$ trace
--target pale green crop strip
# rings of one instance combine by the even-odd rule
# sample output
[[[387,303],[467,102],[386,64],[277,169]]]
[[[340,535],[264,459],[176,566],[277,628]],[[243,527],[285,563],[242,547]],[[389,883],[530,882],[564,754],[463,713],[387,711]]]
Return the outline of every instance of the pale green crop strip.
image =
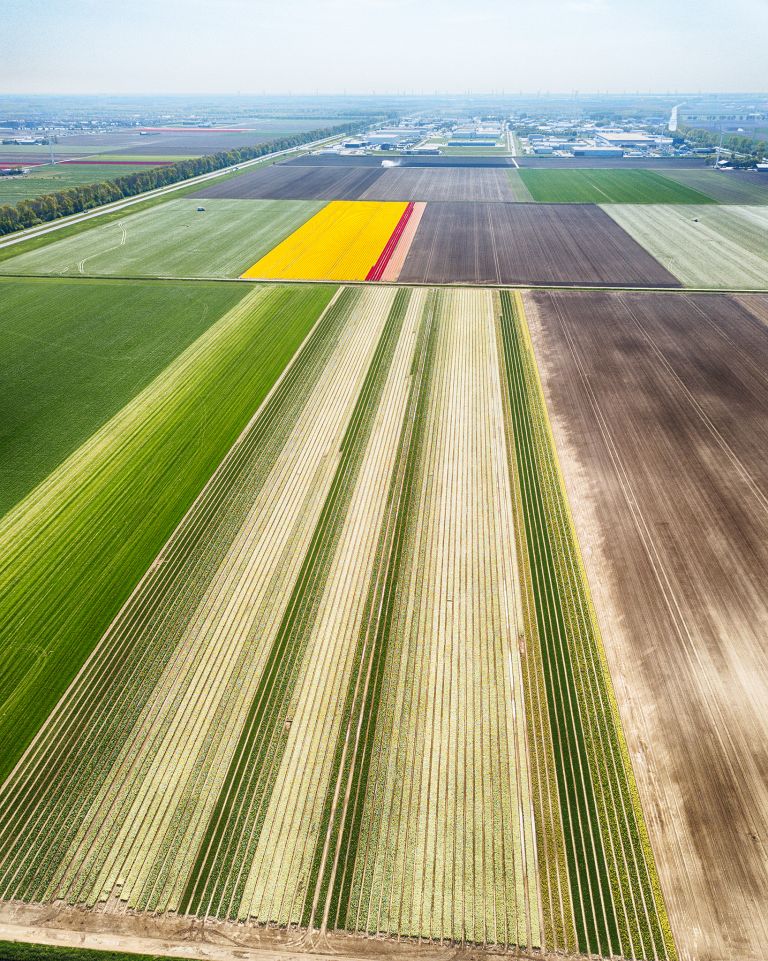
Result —
[[[274,406],[296,408],[291,392],[308,359],[319,370],[338,331],[329,310],[251,430],[235,447],[228,460],[229,470],[217,474],[158,563],[149,571],[141,590],[113,626],[109,639],[85,667],[69,697],[60,703],[30,751],[0,793],[0,831],[3,837],[0,877],[6,896],[41,897],[52,878],[77,825],[78,815],[103,780],[121,744],[120,732],[130,727],[173,648],[194,597],[194,585],[209,578],[216,552],[222,552],[235,527],[232,519],[250,503],[242,490],[223,505],[222,495],[233,482],[232,471],[249,478],[248,459],[261,436],[275,442]],[[274,336],[276,317],[291,316],[296,330],[283,326],[284,337],[303,336],[332,293],[327,288],[318,299],[286,290],[259,288],[183,355],[173,366],[98,434],[82,452],[38,490],[40,495],[25,511],[26,501],[4,523],[7,537],[25,562],[31,553],[41,567],[48,549],[63,537],[54,520],[72,537],[90,522],[96,496],[116,498],[113,489],[98,480],[113,477],[125,484],[120,465],[134,463],[145,452],[167,443],[168,431],[180,428],[169,412],[185,413],[185,404],[208,392],[209,377],[224,389],[236,387],[229,370],[257,386],[268,373],[262,395],[275,379],[274,360],[280,356],[281,341]],[[225,518],[220,539],[205,539],[206,525],[217,512]],[[135,632],[151,626],[160,644],[135,644]],[[20,844],[15,835],[21,823],[27,839],[38,831],[41,844]],[[63,776],[62,765],[71,771],[78,789]],[[181,577],[181,590],[173,591],[173,573]],[[162,607],[168,594],[176,598],[169,610]],[[107,706],[92,719],[93,705]],[[190,555],[195,560],[197,575],[189,566]],[[248,345],[256,349],[256,356],[249,357]],[[41,609],[49,618],[57,612]],[[118,496],[115,509],[124,508]],[[192,438],[181,432],[185,444]]]

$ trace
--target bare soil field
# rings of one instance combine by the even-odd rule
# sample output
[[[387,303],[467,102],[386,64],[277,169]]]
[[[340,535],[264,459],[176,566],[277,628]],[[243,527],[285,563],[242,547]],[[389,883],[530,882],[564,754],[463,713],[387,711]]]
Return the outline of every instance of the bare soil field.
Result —
[[[700,191],[718,202],[726,204],[768,204],[768,174],[763,172],[736,170],[729,171],[684,169],[680,170],[664,170],[664,176],[675,180],[679,183]]]
[[[325,153],[306,154],[285,162],[293,166],[380,166],[384,164],[405,167],[442,167],[475,168],[514,167],[512,160],[503,156],[492,157],[492,156],[479,157],[455,155],[450,156],[438,155],[402,155],[394,154],[390,157],[370,155],[343,155],[331,152]]]
[[[562,467],[669,914],[681,957],[698,961],[763,960],[768,939],[768,859],[764,842],[768,834],[768,660],[766,654],[768,559],[768,335],[766,298],[601,292],[536,292],[526,294],[526,308]]]
[[[251,171],[200,190],[195,196],[199,198],[337,200],[359,200],[365,193],[382,175],[382,169],[354,169],[346,170],[334,167],[318,167],[302,168],[281,164]]]
[[[429,203],[398,280],[407,283],[553,284],[591,284],[643,286],[679,286],[678,281],[635,241],[597,207],[590,205],[446,203]]]
[[[521,199],[513,190],[512,183],[508,172],[502,169],[476,168],[417,168],[402,167],[387,169],[365,192],[362,198],[373,200],[442,201],[458,201],[511,202]]]

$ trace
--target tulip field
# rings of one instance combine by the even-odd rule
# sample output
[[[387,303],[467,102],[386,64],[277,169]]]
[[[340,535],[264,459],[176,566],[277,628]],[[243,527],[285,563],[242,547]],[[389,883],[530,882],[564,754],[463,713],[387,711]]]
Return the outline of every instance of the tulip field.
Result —
[[[673,958],[675,952],[613,693],[568,510],[519,295],[507,292],[372,287],[258,289],[235,310],[243,318],[282,296],[283,317],[303,308],[290,291],[311,293],[315,316],[298,350],[94,646],[0,789],[0,892],[3,900],[215,918],[232,922],[646,958]],[[54,484],[44,497],[11,513],[2,533],[10,545],[49,525],[54,539],[75,530]],[[91,449],[61,470],[93,473],[125,428],[117,421]],[[149,429],[152,387],[134,403],[137,438]],[[12,630],[18,638],[49,608],[41,598]]]
[[[0,244],[0,919],[1,938],[229,961],[292,961],[315,951],[339,961],[453,961],[458,958],[611,958],[638,961],[761,961],[768,938],[765,631],[768,572],[768,188],[760,172],[546,165],[543,157],[479,159],[353,150],[247,166],[69,223],[40,227]]]

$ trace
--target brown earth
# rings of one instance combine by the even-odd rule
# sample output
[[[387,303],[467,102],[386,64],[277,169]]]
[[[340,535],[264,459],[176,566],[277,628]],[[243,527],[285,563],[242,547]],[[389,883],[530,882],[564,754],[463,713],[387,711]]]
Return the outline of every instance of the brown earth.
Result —
[[[564,961],[578,956],[521,949],[496,949],[450,942],[438,942],[407,938],[370,937],[330,931],[322,937],[299,930],[165,915],[135,914],[112,914],[104,904],[93,910],[67,907],[60,904],[43,906],[8,902],[0,904],[0,939],[146,954],[210,961],[309,961],[311,957],[350,961],[376,959],[383,961],[491,961],[505,959],[521,959],[525,961]]]
[[[765,641],[768,626],[768,328],[749,308],[765,311],[765,298],[601,292],[534,292],[526,295],[527,312],[566,482],[670,917],[682,958],[715,961],[765,958],[768,942],[768,660]]]
[[[323,167],[294,167],[286,165],[274,165],[269,167],[252,170],[237,177],[216,183],[197,192],[193,196],[201,198],[254,199],[357,200],[383,173],[382,169]]]
[[[473,168],[420,168],[398,167],[384,170],[382,174],[363,195],[362,199],[380,201],[460,201],[511,202],[516,200],[511,184],[509,173],[506,169]]]
[[[555,284],[594,284],[632,286],[679,286],[679,282],[633,239],[597,206],[572,204],[444,203],[435,202],[428,205],[399,279],[402,283]]]

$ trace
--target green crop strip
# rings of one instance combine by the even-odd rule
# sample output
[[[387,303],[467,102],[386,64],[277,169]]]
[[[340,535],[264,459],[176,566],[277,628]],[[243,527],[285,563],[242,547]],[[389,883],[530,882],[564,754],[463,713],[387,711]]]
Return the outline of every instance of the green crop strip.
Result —
[[[198,340],[151,385],[0,522],[0,623],[6,656],[0,668],[0,771],[7,775],[213,471],[267,393],[331,296],[332,290],[267,289],[248,298]],[[89,772],[103,771],[109,751],[102,742],[102,751],[88,757]],[[37,863],[55,861],[55,852],[48,846],[32,853]],[[46,874],[30,865],[30,883],[37,892]],[[44,774],[39,789],[62,789],[59,780]],[[1,818],[8,813],[7,797],[14,789],[11,781],[0,803]],[[72,796],[63,807],[71,822],[78,798]],[[14,818],[23,815],[23,807],[12,804]],[[132,683],[141,679],[127,674]]]
[[[241,299],[247,290],[235,285],[204,285],[174,283],[161,287],[140,281],[125,289],[95,281],[81,281],[78,287],[68,282],[3,281],[0,290],[0,408],[4,411],[0,432],[0,516],[17,503],[167,367],[179,355]]]
[[[337,302],[326,311],[272,395],[227,458],[147,576],[141,588],[122,611],[97,655],[73,688],[55,720],[0,795],[0,891],[33,901],[59,896],[75,901],[89,899],[112,835],[99,847],[91,845],[78,863],[76,887],[68,889],[63,872],[72,877],[63,860],[82,819],[107,776],[203,594],[253,502],[254,490],[259,488],[340,335],[345,317]],[[295,336],[285,317],[306,331],[330,295],[307,299],[296,289],[267,289],[252,299],[262,311],[247,310],[230,321],[241,334],[256,338],[259,355],[252,356],[229,338],[205,346],[203,356],[214,377],[222,357],[259,385],[259,371],[269,371],[281,342],[273,336],[278,321],[284,324],[284,336]],[[177,376],[184,388],[194,391],[201,385],[182,368]],[[47,843],[28,843],[44,819]],[[177,848],[183,843],[183,824],[174,841]],[[113,809],[113,823],[119,825],[119,809]],[[222,387],[233,386],[225,377]],[[221,397],[223,407],[232,399]]]
[[[548,169],[523,167],[518,172],[534,201],[544,203],[703,204],[713,204],[714,200],[697,190],[660,175],[654,171],[639,169]]]
[[[109,951],[105,950],[35,944],[19,942],[0,941],[0,960],[5,961],[167,961],[167,956],[150,955]]]
[[[576,932],[580,951],[606,954],[620,953],[635,957],[675,956],[661,897],[607,671],[555,457],[534,357],[525,339],[524,319],[518,315],[511,292],[501,292],[500,330],[513,429],[516,483],[524,517],[525,562],[531,578],[536,627],[541,654]]]
[[[302,662],[335,553],[402,326],[411,292],[404,290],[397,292],[339,449],[342,454],[309,547],[264,668],[235,753],[212,815],[180,906],[181,913],[198,913],[237,917],[245,881],[244,873],[232,871],[234,866],[251,861],[262,830],[268,804],[288,739],[286,723]],[[347,306],[351,309],[360,298],[360,290],[346,290]]]
[[[332,766],[337,775],[329,780],[310,876],[302,923],[310,927],[318,925],[322,908],[322,927],[347,926],[357,850],[391,629],[392,618],[404,561],[404,550],[413,509],[418,464],[422,446],[438,325],[436,318],[441,294],[432,291],[426,305],[411,371],[411,382],[402,431],[376,554],[376,564],[372,576]],[[354,731],[361,731],[358,750],[345,751],[345,744],[354,739]],[[348,791],[350,807],[340,807],[334,799],[345,797]]]

